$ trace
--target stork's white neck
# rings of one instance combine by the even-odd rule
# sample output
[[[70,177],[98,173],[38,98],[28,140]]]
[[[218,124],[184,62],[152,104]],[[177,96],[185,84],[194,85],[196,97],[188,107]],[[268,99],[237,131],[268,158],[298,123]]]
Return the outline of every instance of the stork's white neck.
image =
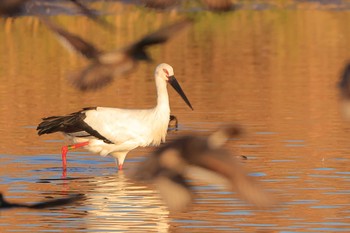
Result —
[[[158,111],[161,111],[165,113],[166,114],[170,114],[169,98],[167,88],[167,82],[161,78],[157,76],[155,82],[156,80],[157,96],[157,105],[156,107]]]

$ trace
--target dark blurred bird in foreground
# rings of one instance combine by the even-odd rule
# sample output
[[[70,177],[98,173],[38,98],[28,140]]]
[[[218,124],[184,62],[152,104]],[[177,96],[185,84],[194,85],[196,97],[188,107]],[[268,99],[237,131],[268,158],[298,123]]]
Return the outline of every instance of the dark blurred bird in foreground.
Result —
[[[235,9],[235,5],[233,4],[231,0],[201,0],[201,1],[205,8],[211,11],[218,12],[223,12],[230,11]],[[180,0],[142,0],[142,2],[146,8],[147,7],[157,9],[166,9],[180,4]]]
[[[90,65],[71,77],[70,81],[71,81],[73,85],[82,91],[98,89],[112,82],[114,78],[132,71],[134,71],[139,61],[153,61],[147,53],[145,49],[150,46],[163,43],[167,41],[182,29],[191,24],[191,21],[186,19],[182,20],[160,29],[123,48],[114,51],[104,52],[97,48],[93,45],[79,37],[65,30],[47,19],[42,19],[43,22],[67,45],[91,61]]]
[[[19,208],[20,208],[41,209],[54,207],[69,204],[82,199],[84,195],[80,194],[72,195],[69,197],[65,198],[61,198],[47,201],[41,202],[34,204],[25,204],[11,203],[5,200],[1,192],[0,194],[0,209]]]
[[[194,136],[190,135],[181,137],[171,142],[166,144],[158,149],[140,165],[134,175],[135,179],[143,181],[151,181],[155,183],[158,188],[163,199],[171,210],[179,211],[183,210],[192,202],[194,193],[191,186],[185,178],[195,176],[217,184],[224,184],[236,191],[247,201],[259,207],[268,207],[274,203],[273,198],[259,186],[253,178],[249,176],[238,160],[228,150],[221,148],[229,138],[240,134],[241,130],[235,126],[228,126],[220,129],[207,137]]]
[[[338,85],[340,90],[341,105],[344,116],[348,119],[350,119],[350,63],[347,63],[342,73],[341,78],[341,79]]]

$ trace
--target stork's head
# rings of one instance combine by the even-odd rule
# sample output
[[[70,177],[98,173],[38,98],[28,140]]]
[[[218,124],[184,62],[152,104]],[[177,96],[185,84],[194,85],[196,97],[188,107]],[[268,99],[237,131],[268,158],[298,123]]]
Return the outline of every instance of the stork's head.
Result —
[[[165,81],[169,83],[176,91],[182,98],[191,109],[193,110],[193,109],[189,101],[186,96],[181,87],[175,78],[173,68],[169,65],[165,63],[160,63],[156,68],[155,74],[156,78],[160,78]]]
[[[156,69],[155,73],[164,80],[168,82],[169,81],[169,77],[170,77],[174,76],[174,72],[173,68],[169,65],[165,63],[163,63],[159,64],[156,68]]]

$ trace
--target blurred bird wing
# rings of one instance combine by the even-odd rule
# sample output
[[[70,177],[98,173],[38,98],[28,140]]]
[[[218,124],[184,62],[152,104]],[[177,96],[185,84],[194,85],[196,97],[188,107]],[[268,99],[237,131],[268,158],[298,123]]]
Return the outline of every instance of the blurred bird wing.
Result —
[[[5,200],[5,198],[4,198],[2,193],[0,193],[0,209],[2,208],[6,209],[5,208],[22,207],[27,207],[29,206],[25,204],[21,204],[11,203]]]
[[[57,199],[48,201],[42,202],[28,206],[26,207],[30,208],[35,209],[40,209],[53,207],[65,205],[72,203],[79,200],[83,198],[84,195],[80,194],[76,194],[78,195],[73,195],[70,197]]]
[[[78,0],[70,0],[81,12],[89,18],[91,19],[102,26],[108,29],[114,30],[114,26],[102,18],[98,16],[98,14],[93,10],[89,8]]]
[[[98,59],[98,57],[102,52],[93,45],[90,43],[84,40],[80,37],[76,35],[65,30],[45,17],[40,17],[41,21],[51,30],[57,35],[60,41],[63,45],[65,47],[69,50],[72,50],[79,53],[88,59]]]
[[[220,12],[232,10],[234,9],[234,5],[231,0],[202,0],[202,1],[209,10]]]
[[[196,166],[187,166],[185,173],[187,177],[188,177],[200,180],[207,183],[223,186],[227,187],[231,187],[231,185],[228,179],[222,175],[219,174],[219,173],[206,169],[202,167]]]
[[[98,62],[91,64],[87,67],[77,72],[75,72],[68,77],[68,81],[75,87],[79,89],[81,91],[96,90],[102,87],[107,85],[113,81],[114,77],[114,69],[113,65],[107,64],[102,64]]]
[[[192,21],[188,19],[184,19],[184,20],[179,21],[172,24],[168,26],[166,26],[156,31],[145,36],[137,42],[133,44],[128,47],[130,50],[135,49],[141,49],[147,46],[166,42],[169,39],[177,32],[183,29],[188,26],[192,23]]]
[[[180,1],[178,0],[142,0],[142,1],[146,7],[157,9],[165,9],[174,5],[178,3]]]
[[[26,3],[26,2],[30,0],[3,0],[1,1],[0,2],[0,8],[1,10],[5,10],[10,9],[14,7],[19,7]]]
[[[132,68],[135,64],[122,53],[115,52],[109,53],[101,54],[98,61],[94,62],[88,66],[70,76],[68,81],[77,88],[82,91],[91,91],[96,90],[107,85],[112,82],[115,78],[132,70]]]
[[[201,155],[199,164],[194,164],[209,170],[218,174],[219,179],[215,179],[221,184],[230,184],[231,187],[239,193],[242,198],[251,203],[259,207],[267,207],[273,205],[274,201],[271,195],[261,188],[261,187],[252,177],[248,176],[248,174],[242,166],[232,155],[228,153],[223,150],[216,150],[209,153],[205,153]]]
[[[339,84],[338,84],[341,91],[343,97],[348,98],[350,98],[350,63],[348,64],[346,64],[346,65],[341,76],[341,80],[340,80]]]
[[[161,175],[157,177],[156,176],[155,183],[160,193],[163,200],[171,211],[181,211],[185,209],[191,204],[192,200],[192,194],[190,190],[190,188],[185,185],[185,181],[182,176],[178,176],[175,178]]]
[[[133,171],[131,175],[132,178],[139,181],[151,182],[157,175],[160,168],[159,165],[159,157],[154,154],[153,154],[149,156],[138,166],[138,168]]]

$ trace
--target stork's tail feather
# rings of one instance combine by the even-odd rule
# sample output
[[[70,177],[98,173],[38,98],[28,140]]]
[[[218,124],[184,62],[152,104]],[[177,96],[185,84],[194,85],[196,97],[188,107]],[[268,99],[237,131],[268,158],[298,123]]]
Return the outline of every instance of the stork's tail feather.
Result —
[[[58,132],[70,133],[80,131],[82,129],[78,128],[85,117],[85,111],[93,108],[85,108],[81,111],[77,112],[64,116],[54,116],[43,118],[43,121],[39,124],[37,128],[38,132],[38,135],[47,134]]]
[[[71,117],[72,116],[50,116],[52,117],[43,118],[43,121],[39,124],[37,128],[38,132],[38,135],[47,134],[48,134],[61,131],[65,128],[65,123],[70,121]]]

